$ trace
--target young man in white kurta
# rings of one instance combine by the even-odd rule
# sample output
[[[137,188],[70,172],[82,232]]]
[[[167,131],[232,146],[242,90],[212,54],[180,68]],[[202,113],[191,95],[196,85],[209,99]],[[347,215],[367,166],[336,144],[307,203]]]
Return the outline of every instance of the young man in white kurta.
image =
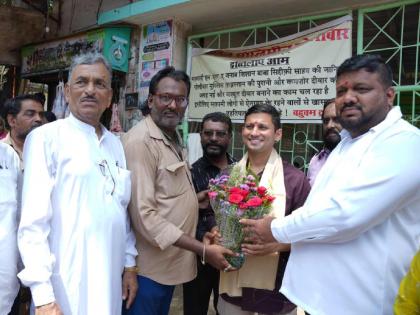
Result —
[[[26,140],[24,148],[25,171],[22,198],[22,217],[19,229],[18,242],[25,268],[19,275],[23,283],[30,287],[34,303],[39,314],[62,314],[69,315],[90,314],[113,315],[121,313],[122,297],[122,276],[124,269],[135,265],[136,250],[134,237],[131,232],[126,209],[130,196],[130,172],[126,170],[126,163],[122,146],[119,140],[99,123],[100,116],[110,103],[110,73],[103,56],[91,55],[80,61],[86,62],[73,67],[66,92],[71,114],[68,118],[44,125],[31,133]]]
[[[18,250],[16,241],[16,237],[18,220],[18,184],[20,176],[20,162],[19,157],[15,151],[8,145],[0,142],[0,254],[0,314],[8,314],[18,293],[19,285],[17,275]]]

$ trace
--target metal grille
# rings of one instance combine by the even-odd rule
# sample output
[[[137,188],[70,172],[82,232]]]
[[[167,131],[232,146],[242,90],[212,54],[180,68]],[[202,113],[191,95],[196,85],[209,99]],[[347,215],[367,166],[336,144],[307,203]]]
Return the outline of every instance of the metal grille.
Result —
[[[419,57],[420,43],[420,3],[417,1],[407,1],[391,5],[359,10],[358,19],[359,23],[358,28],[358,38],[357,53],[371,53],[380,54],[387,62],[391,67],[393,71],[394,83],[397,93],[395,104],[401,106],[402,111],[405,119],[420,128],[420,61]]]
[[[353,15],[353,53],[378,53],[384,56],[393,69],[397,93],[396,104],[400,105],[406,119],[415,125],[420,126],[419,48],[420,20],[420,9],[418,1],[400,2],[390,5],[364,9]],[[191,36],[189,40],[189,51],[193,48],[202,48],[223,49],[249,46],[263,43],[306,30],[347,14],[353,14],[350,10],[326,15],[310,17],[304,17],[300,19],[288,20]],[[310,158],[322,147],[322,124],[283,124],[283,137],[278,149],[282,157],[297,167],[306,171]],[[240,158],[244,151],[241,135],[242,124],[234,124],[234,130],[231,148],[231,152],[236,158]],[[198,132],[200,123],[195,122],[188,122],[188,132]]]

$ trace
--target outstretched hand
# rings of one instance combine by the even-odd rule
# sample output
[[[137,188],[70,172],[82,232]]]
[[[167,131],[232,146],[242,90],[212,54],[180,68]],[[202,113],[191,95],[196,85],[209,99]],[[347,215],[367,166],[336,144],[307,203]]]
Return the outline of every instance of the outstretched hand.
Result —
[[[243,230],[247,236],[247,240],[254,244],[263,244],[277,242],[277,241],[273,236],[271,230],[271,222],[275,218],[271,216],[267,216],[259,220],[247,219],[241,219],[239,222],[244,225]]]
[[[206,245],[206,253],[204,259],[215,268],[219,270],[227,271],[231,271],[235,270],[229,263],[224,256],[224,255],[233,256],[237,256],[239,255],[234,253],[234,252],[219,245],[214,244],[212,245]]]
[[[211,191],[207,189],[197,193],[197,197],[199,204],[200,209],[204,209],[208,208],[210,204],[209,201],[208,192]]]
[[[289,244],[285,244],[274,242],[270,242],[272,243],[258,244],[242,243],[242,250],[245,255],[263,256],[271,254],[276,252],[283,251],[290,251],[290,246]]]
[[[221,235],[217,226],[214,226],[210,231],[205,233],[203,237],[203,243],[207,244],[205,245],[215,244],[220,245]]]

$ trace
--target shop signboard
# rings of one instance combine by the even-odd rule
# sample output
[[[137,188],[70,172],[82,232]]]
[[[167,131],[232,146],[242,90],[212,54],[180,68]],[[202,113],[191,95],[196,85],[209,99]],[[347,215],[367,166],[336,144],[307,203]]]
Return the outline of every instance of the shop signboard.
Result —
[[[22,75],[27,76],[63,70],[67,70],[71,63],[72,58],[77,55],[88,52],[98,52],[103,54],[111,64],[112,69],[127,72],[128,70],[128,60],[131,28],[126,27],[107,28],[94,30],[62,39],[33,45],[29,45],[22,48]]]
[[[147,99],[149,86],[151,78],[160,70],[171,64],[172,64],[172,53],[173,31],[173,24],[171,20],[145,25],[143,26],[142,31],[140,55],[140,88],[139,86],[140,94],[140,101],[143,102]]]
[[[246,110],[255,104],[268,103],[276,107],[281,113],[283,123],[320,123],[324,101],[335,97],[335,91],[336,69],[343,61],[351,56],[352,23],[351,16],[346,16],[309,30],[278,40],[246,48],[222,50],[194,49],[192,54],[191,81],[192,82],[188,115],[189,119],[199,121],[208,113],[216,111],[225,112],[234,122],[242,122]]]

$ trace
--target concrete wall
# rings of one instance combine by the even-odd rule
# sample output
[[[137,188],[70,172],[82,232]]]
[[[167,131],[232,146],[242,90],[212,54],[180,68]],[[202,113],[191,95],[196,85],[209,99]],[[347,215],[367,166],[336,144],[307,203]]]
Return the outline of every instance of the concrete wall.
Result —
[[[132,1],[122,0],[104,0],[103,2],[96,0],[85,0],[81,1],[71,0],[61,0],[61,26],[57,35],[60,37],[86,30],[92,28],[97,27],[97,17],[99,13],[123,6],[128,4]]]
[[[20,65],[20,48],[24,45],[33,42],[41,41],[43,38],[47,38],[48,34],[45,33],[45,18],[43,14],[34,10],[18,7],[0,6],[0,64]]]

